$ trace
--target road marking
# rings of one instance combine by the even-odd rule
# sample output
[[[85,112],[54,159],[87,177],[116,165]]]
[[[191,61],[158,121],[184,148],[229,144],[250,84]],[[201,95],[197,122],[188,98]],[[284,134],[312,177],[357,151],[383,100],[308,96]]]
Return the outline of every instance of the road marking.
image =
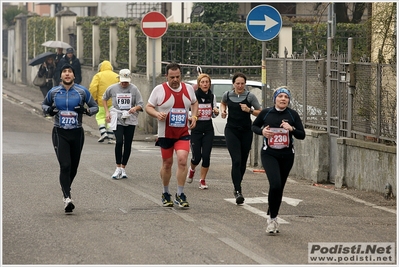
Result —
[[[266,197],[255,197],[253,198],[245,198],[245,203],[241,205],[243,208],[257,215],[267,219],[269,217],[266,212],[263,211],[253,207],[247,204],[264,204],[268,203],[268,198]],[[297,206],[302,200],[293,198],[283,197],[282,201],[292,206]],[[288,222],[283,219],[279,217],[277,217],[278,223],[281,224],[289,224],[289,222]],[[226,201],[236,204],[235,202],[235,198],[227,198]],[[264,193],[262,193],[266,195],[268,194]]]
[[[266,212],[263,211],[248,205],[248,203],[253,204],[268,203],[266,202],[264,202],[265,197],[261,198],[245,198],[245,203],[241,205],[243,208],[255,214],[267,219],[269,217]],[[281,224],[289,224],[289,222],[288,222],[283,219],[279,217],[277,217],[278,223]],[[236,204],[235,202],[235,198],[227,198],[226,201]],[[266,200],[267,201],[267,197]]]
[[[243,246],[233,240],[229,238],[224,238],[220,237],[222,238],[217,238],[229,246],[258,263],[261,264],[280,264],[282,263],[278,260],[269,256],[267,257],[273,260],[273,262],[262,257]],[[90,171],[105,179],[115,183],[114,184],[118,186],[122,187],[154,203],[161,205],[160,199],[154,197],[125,183],[113,181],[109,176],[93,168],[89,168],[89,172]],[[190,222],[195,223],[196,221],[192,216],[179,212],[174,208],[169,209],[177,215],[186,221]],[[218,232],[212,228],[208,227],[204,225],[200,225],[198,228],[210,234],[218,234]],[[128,212],[124,209],[120,208],[118,209],[123,212]],[[280,218],[278,218],[280,223],[281,223]],[[235,204],[235,198],[234,201]]]
[[[292,206],[296,206],[301,202],[303,201],[299,199],[297,199],[286,197],[283,196],[282,201],[287,203],[287,204]],[[268,194],[264,192],[262,193],[267,196]],[[267,200],[266,198],[266,203],[268,203]]]
[[[239,244],[233,240],[229,238],[217,238],[229,246],[241,253],[245,255],[256,262],[260,264],[268,265],[275,264],[278,262],[272,262],[260,256],[244,247]]]

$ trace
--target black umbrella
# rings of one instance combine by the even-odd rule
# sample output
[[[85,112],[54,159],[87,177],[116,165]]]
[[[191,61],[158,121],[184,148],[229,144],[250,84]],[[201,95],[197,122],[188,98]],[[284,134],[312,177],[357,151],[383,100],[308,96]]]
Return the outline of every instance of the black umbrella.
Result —
[[[41,64],[45,61],[47,57],[52,56],[54,59],[56,55],[56,53],[52,52],[45,52],[41,54],[32,59],[29,63],[30,66],[35,66]]]

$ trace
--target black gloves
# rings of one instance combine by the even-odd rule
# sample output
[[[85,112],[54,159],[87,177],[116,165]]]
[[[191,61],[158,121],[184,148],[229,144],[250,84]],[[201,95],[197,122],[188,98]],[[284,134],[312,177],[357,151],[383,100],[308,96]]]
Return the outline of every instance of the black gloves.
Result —
[[[78,105],[80,106],[76,106],[74,109],[74,111],[80,114],[86,114],[88,113],[87,110],[84,106]]]
[[[53,116],[57,114],[58,112],[58,111],[55,106],[51,106],[47,109],[47,113],[51,116]]]

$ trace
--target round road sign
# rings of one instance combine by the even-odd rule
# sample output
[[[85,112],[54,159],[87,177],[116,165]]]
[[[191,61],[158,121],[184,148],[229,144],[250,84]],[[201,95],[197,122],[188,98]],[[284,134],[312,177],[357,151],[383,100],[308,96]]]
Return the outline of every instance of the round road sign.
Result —
[[[143,18],[141,22],[141,28],[143,32],[147,37],[155,39],[162,37],[166,32],[168,27],[167,19],[166,18],[162,13],[154,11],[155,12],[150,12],[146,14]]]
[[[281,29],[282,25],[282,19],[280,14],[277,9],[269,5],[260,5],[255,7],[251,10],[247,16],[246,23],[247,29],[250,35],[254,38],[260,41],[267,41],[271,40],[276,37],[279,33]]]

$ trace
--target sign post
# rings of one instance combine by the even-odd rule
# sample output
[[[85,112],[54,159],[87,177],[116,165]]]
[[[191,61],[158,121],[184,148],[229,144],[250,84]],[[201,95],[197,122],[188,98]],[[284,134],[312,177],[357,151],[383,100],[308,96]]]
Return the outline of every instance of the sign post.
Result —
[[[258,5],[251,10],[248,15],[246,20],[246,24],[247,30],[251,36],[257,40],[262,41],[262,88],[262,97],[263,107],[266,103],[265,93],[266,87],[266,57],[265,53],[266,47],[266,43],[264,42],[271,40],[276,37],[279,33],[281,29],[282,25],[282,19],[280,13],[273,7],[269,5]]]
[[[159,12],[154,11],[148,13],[142,18],[141,25],[142,32],[149,38],[152,39],[152,55],[153,53],[152,60],[153,64],[152,67],[152,71],[153,89],[156,85],[155,77],[156,75],[156,68],[155,64],[156,60],[156,40],[162,37],[166,33],[168,26],[167,19],[163,14]],[[147,60],[147,74],[149,69],[148,61],[150,60]]]

